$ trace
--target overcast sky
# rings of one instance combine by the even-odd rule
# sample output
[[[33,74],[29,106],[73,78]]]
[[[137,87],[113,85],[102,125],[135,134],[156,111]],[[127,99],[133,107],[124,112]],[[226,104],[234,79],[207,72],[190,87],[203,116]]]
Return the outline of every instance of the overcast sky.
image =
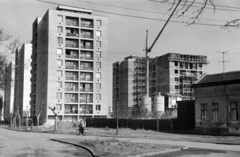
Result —
[[[172,21],[178,21],[178,23],[170,22],[167,26],[149,55],[152,57],[159,56],[170,52],[197,55],[206,55],[209,61],[207,73],[218,73],[223,71],[222,63],[218,63],[222,60],[222,54],[216,52],[228,51],[228,53],[225,57],[225,59],[230,62],[226,63],[225,71],[229,71],[240,70],[240,52],[240,30],[238,29],[225,30],[220,28],[220,26],[211,26],[214,25],[223,25],[228,21],[239,18],[240,12],[240,0],[215,0],[216,7],[215,14],[212,6],[208,6],[200,16],[201,23],[206,25],[195,25],[187,26],[183,22],[188,22],[190,16],[194,16],[193,11],[197,9],[196,7],[192,8],[185,16],[178,18],[172,18]],[[107,16],[109,17],[109,23],[108,27],[109,31],[109,68],[111,69],[112,63],[120,60],[129,55],[143,56],[146,54],[143,50],[145,44],[146,30],[149,30],[149,44],[150,46],[164,24],[164,21],[159,21],[154,19],[159,19],[166,20],[171,12],[172,11],[168,11],[171,5],[164,3],[160,3],[147,0],[51,0],[51,2],[90,9],[94,10],[92,14]],[[42,17],[48,9],[55,9],[58,4],[53,4],[45,3],[33,0],[0,0],[0,28],[4,28],[5,32],[11,34],[22,42],[31,41],[32,29],[32,24],[36,17]],[[112,13],[122,14],[130,16],[122,16],[111,14]],[[197,0],[197,2],[202,2],[202,0]]]

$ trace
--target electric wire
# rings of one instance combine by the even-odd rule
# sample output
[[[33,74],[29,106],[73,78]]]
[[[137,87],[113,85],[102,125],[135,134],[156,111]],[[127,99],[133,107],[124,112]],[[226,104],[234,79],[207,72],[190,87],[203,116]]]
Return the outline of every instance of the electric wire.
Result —
[[[215,10],[227,11],[234,12],[240,12],[240,10],[235,10],[227,9],[215,8]],[[175,4],[170,2],[164,1],[160,2],[162,1],[149,0],[152,2],[154,2],[164,4],[164,3],[169,4]],[[191,7],[200,8],[200,6],[192,5],[191,6]],[[209,7],[205,7],[205,9],[212,9],[214,8]],[[183,6],[185,4],[179,4]]]
[[[153,20],[166,21],[166,20],[154,18],[146,17],[131,15],[116,13],[104,11],[96,10],[97,9],[92,9],[90,10],[95,11],[97,12],[109,14],[121,16],[136,18],[148,20]],[[51,4],[58,5],[63,5],[71,7],[73,7],[81,9],[85,9],[89,10],[90,9],[80,7],[72,6],[60,3],[51,2],[42,0],[35,0],[37,1]],[[214,26],[221,27],[225,24],[222,25],[218,24],[202,23],[195,23],[191,25],[197,25],[210,26]],[[176,21],[171,20],[170,22],[173,23],[179,23],[190,25],[190,24],[186,22]]]
[[[99,3],[86,1],[80,0],[74,0],[77,1],[86,3],[99,5],[111,7],[124,9],[129,10],[137,11],[142,12],[146,12],[151,13],[160,14],[167,15],[165,14],[167,13],[163,13],[154,11],[150,11],[138,9],[130,8],[123,7],[111,5]],[[197,18],[200,19],[207,20],[216,21],[225,22],[227,21],[215,19],[205,18]],[[191,16],[184,16],[187,17],[191,18]],[[168,15],[170,15],[170,14],[166,14]]]

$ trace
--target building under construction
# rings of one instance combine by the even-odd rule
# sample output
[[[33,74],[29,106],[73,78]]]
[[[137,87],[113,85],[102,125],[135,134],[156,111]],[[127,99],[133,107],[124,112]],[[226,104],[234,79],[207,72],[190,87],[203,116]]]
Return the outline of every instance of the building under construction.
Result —
[[[156,92],[159,92],[167,94],[179,94],[183,96],[182,99],[185,100],[190,100],[194,99],[194,91],[191,86],[197,80],[203,75],[206,73],[207,63],[207,56],[195,55],[182,54],[176,53],[169,53],[158,57],[156,57],[150,61],[150,95],[152,95]],[[166,107],[170,108],[173,107],[177,107],[175,106],[167,106]]]
[[[145,80],[146,66],[145,57],[129,56],[122,61],[113,63],[113,112],[115,117],[116,115],[117,105],[118,103],[118,109],[119,117],[129,118],[136,117],[137,117],[138,114],[141,106],[142,97],[145,93]]]

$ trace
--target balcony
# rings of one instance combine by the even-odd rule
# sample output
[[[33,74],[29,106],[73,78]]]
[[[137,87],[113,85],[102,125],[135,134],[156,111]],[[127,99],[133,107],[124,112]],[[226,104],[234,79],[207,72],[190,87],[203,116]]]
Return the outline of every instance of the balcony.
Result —
[[[80,68],[78,66],[74,65],[70,66],[72,65],[67,65],[66,64],[65,69],[69,69],[78,70]]]
[[[92,98],[90,99],[85,100],[87,99],[85,98],[81,98],[80,101],[80,103],[93,103],[93,99]]]
[[[78,37],[79,36],[78,33],[66,33],[66,36],[73,37]]]
[[[93,49],[93,46],[91,45],[81,45],[81,48],[84,49]]]
[[[82,20],[81,23],[81,27],[91,28],[95,27],[93,25],[93,21],[88,21]]]
[[[91,56],[80,56],[80,59],[91,60],[93,60],[93,57]]]
[[[76,88],[72,88],[68,87],[70,88],[65,88],[65,92],[66,91],[78,92],[78,89]]]
[[[78,44],[76,43],[66,43],[65,47],[74,48],[79,48]]]
[[[93,39],[93,35],[81,34],[81,37],[84,38]]]
[[[78,81],[79,79],[79,78],[75,76],[71,76],[70,78],[70,76],[66,76],[65,79],[66,80]]]
[[[93,92],[93,88],[81,88],[80,91],[83,92]]]
[[[66,58],[78,59],[79,58],[78,55],[67,55],[66,53]]]
[[[80,81],[93,81],[93,77],[88,78],[90,77],[80,77]]]
[[[80,70],[93,70],[93,67],[86,67],[82,66],[81,65]]]
[[[70,102],[77,103],[79,101],[76,99],[66,99],[65,97],[65,102]]]
[[[66,25],[71,26],[79,26],[79,22],[78,18],[66,17]]]
[[[78,110],[64,110],[64,114],[78,114]]]
[[[78,114],[78,106],[76,105],[71,105],[65,104],[64,114]]]

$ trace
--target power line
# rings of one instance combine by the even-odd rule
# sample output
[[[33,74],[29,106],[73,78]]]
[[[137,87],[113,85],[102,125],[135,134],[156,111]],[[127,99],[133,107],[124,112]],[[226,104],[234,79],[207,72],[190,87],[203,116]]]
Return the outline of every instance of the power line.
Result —
[[[240,12],[240,10],[235,10],[227,9],[215,8],[215,10],[229,11],[236,12]],[[152,2],[162,3],[171,4],[175,4],[170,2],[165,1],[161,1],[163,2],[154,0],[148,0]],[[202,6],[191,5],[191,7],[199,8]],[[214,8],[208,7],[204,7],[207,9],[212,9]],[[198,2],[197,2],[193,2],[197,4],[203,4]],[[226,7],[224,8],[232,8],[230,7],[224,6]],[[185,5],[183,4],[179,4],[183,6]],[[240,9],[240,8],[236,8],[239,9]],[[188,1],[187,3],[189,3]],[[214,6],[216,6],[215,4]],[[223,5],[222,6],[223,8]]]
[[[154,11],[150,11],[139,9],[130,8],[117,6],[105,4],[93,2],[86,1],[80,0],[76,0],[74,1],[78,1],[86,3],[99,5],[111,7],[123,9],[136,11],[145,12],[159,14],[165,15],[169,15],[171,14],[162,13]],[[207,20],[216,21],[225,22],[227,21],[214,19],[204,18],[200,18],[199,19]],[[191,18],[191,16],[184,16],[187,17]]]
[[[123,14],[110,12],[97,10],[96,9],[92,9],[90,10],[95,11],[97,12],[109,14],[121,16],[136,18],[148,20],[154,20],[165,21],[167,20],[153,18],[138,16]],[[36,1],[52,4],[59,5],[63,5],[71,7],[73,7],[81,9],[88,9],[86,8],[85,8],[73,6],[68,5],[59,3],[52,2],[41,0],[36,0]],[[204,23],[194,23],[194,25],[200,25],[209,26],[213,26],[222,27],[223,25],[216,24]],[[169,22],[176,23],[180,23],[189,25],[189,23],[185,22],[175,21],[171,21]]]

